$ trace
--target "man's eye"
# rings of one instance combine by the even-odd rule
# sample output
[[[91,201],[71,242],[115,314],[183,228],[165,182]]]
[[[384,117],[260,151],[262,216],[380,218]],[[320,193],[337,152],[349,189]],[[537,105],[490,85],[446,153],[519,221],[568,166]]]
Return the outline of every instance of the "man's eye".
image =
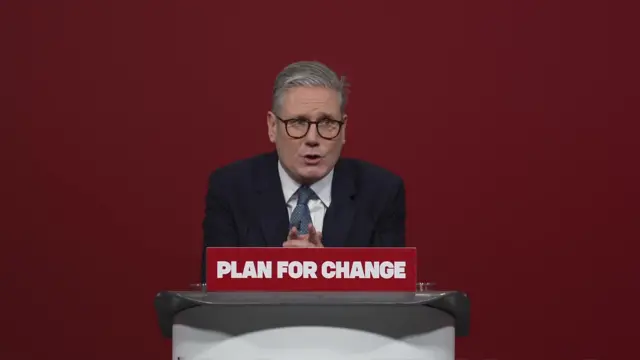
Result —
[[[303,128],[307,126],[307,121],[300,119],[295,119],[297,120],[292,120],[288,122],[288,126],[291,127],[299,128]]]
[[[337,126],[337,122],[333,120],[327,119],[320,121],[319,125],[321,126],[330,127]]]

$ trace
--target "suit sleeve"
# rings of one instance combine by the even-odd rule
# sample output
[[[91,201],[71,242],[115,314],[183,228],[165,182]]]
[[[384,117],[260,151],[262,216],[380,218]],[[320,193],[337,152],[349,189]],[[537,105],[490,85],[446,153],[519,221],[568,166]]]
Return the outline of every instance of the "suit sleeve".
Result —
[[[219,173],[213,172],[209,178],[208,188],[205,200],[205,216],[203,222],[203,241],[201,275],[201,282],[205,282],[206,276],[206,247],[233,247],[237,246],[238,238],[233,214],[227,194],[229,193],[228,185],[223,180]]]
[[[391,192],[388,200],[376,225],[372,246],[375,247],[405,247],[405,228],[406,212],[405,189],[404,182],[400,179],[393,188]]]

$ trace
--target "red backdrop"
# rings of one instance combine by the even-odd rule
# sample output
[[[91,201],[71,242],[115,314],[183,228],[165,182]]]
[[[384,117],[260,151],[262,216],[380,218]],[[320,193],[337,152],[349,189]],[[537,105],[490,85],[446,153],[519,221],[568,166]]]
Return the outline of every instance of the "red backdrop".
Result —
[[[0,186],[2,193],[2,359],[43,359],[56,354],[68,359],[169,359],[170,343],[160,337],[152,303],[157,290],[182,288],[198,280],[204,193],[209,171],[230,161],[270,149],[265,124],[272,82],[285,64],[302,59],[319,59],[350,78],[353,88],[346,154],[373,161],[402,174],[407,183],[409,244],[419,248],[420,277],[443,288],[465,290],[472,299],[472,336],[459,340],[458,359],[537,359],[566,360],[635,358],[639,295],[637,256],[630,245],[640,240],[638,202],[638,32],[634,28],[636,10],[611,3],[515,1],[334,1],[314,2],[292,1],[17,1],[3,3],[1,19],[2,171]]]

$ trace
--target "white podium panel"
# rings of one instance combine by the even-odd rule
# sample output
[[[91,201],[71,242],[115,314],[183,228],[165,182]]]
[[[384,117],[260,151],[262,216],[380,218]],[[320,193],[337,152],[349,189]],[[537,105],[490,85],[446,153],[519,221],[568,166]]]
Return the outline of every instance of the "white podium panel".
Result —
[[[380,298],[367,300],[361,296],[337,295],[329,297],[314,294],[285,296],[274,294],[259,294],[247,297],[226,294],[192,293],[187,295],[174,293],[157,304],[159,312],[171,317],[170,332],[165,325],[165,335],[170,335],[173,341],[173,360],[314,360],[319,359],[354,360],[455,360],[455,337],[459,335],[460,320],[452,312],[424,304],[445,300],[449,294],[451,308],[459,307],[466,321],[468,317],[466,297],[449,293],[411,294],[411,298],[398,299]]]

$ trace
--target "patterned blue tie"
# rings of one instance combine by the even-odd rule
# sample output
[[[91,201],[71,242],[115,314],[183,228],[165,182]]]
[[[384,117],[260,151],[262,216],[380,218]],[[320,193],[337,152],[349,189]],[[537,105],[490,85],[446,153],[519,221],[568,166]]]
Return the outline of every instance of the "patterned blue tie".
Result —
[[[314,191],[307,186],[303,185],[297,190],[298,198],[297,204],[292,212],[290,220],[290,224],[289,229],[291,229],[294,225],[298,231],[298,233],[303,235],[308,234],[308,225],[313,223],[310,215],[310,211],[307,204],[310,199],[315,196]]]

